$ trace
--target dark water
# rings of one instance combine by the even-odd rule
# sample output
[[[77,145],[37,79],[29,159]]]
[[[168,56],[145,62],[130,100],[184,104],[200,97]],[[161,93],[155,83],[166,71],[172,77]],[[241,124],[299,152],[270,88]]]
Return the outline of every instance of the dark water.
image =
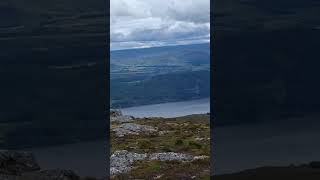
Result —
[[[320,118],[297,118],[283,121],[274,121],[266,123],[236,126],[222,127],[218,127],[214,129],[214,144],[215,174],[222,174],[236,172],[247,169],[264,166],[287,166],[291,164],[298,164],[308,163],[311,161],[320,161],[320,144],[318,141],[320,138]]]
[[[100,141],[91,142],[87,142],[72,144],[49,147],[28,149],[28,151],[33,152],[38,162],[43,169],[53,169],[57,168],[64,169],[69,169],[74,171],[81,176],[105,177],[107,172],[106,167],[106,149],[104,141],[100,140]]]
[[[309,117],[307,118],[298,118],[287,120],[276,120],[260,124],[238,125],[234,126],[216,127],[214,130],[214,152],[213,156],[215,160],[214,169],[216,174],[222,174],[236,172],[243,170],[264,166],[287,166],[291,164],[301,164],[320,160],[320,144],[318,141],[320,138],[320,119],[315,117]],[[79,174],[83,176],[89,176],[104,177],[107,171],[105,168],[106,165],[105,154],[106,149],[104,141],[89,142],[42,148],[37,148],[31,149],[41,166],[45,169],[61,168],[74,170]]]
[[[149,105],[141,106],[126,108],[122,109],[123,114],[128,115],[130,115],[136,117],[165,117],[169,118],[172,117],[176,117],[194,114],[202,114],[210,112],[210,101],[209,97],[204,99],[195,100],[189,101],[185,101],[177,102],[165,103]]]
[[[40,165],[44,169],[52,169],[57,168],[70,169],[75,171],[78,175],[84,176],[105,177],[107,170],[105,169],[106,165],[106,149],[104,141],[100,140],[102,141],[87,142],[49,147],[28,149],[30,151],[34,153],[36,158]],[[159,116],[164,117],[171,117],[187,115],[192,114],[198,114],[205,113],[209,112],[210,108],[209,98],[191,101],[167,103],[152,105],[135,107],[123,109],[123,113],[139,117]]]

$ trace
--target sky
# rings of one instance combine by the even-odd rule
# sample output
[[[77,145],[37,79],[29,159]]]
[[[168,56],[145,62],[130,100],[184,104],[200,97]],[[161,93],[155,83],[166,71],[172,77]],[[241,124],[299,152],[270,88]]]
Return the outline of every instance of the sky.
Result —
[[[179,45],[188,44],[195,44],[209,42],[210,36],[210,0],[111,0],[110,17],[110,26],[111,50],[154,47],[157,46]]]

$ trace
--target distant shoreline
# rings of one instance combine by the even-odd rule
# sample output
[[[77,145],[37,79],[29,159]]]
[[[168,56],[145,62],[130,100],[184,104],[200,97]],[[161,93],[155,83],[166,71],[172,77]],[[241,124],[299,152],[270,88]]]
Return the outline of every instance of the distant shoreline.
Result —
[[[183,116],[195,114],[202,114],[209,113],[210,111],[210,98],[208,97],[209,98],[205,98],[194,100],[184,101],[172,102],[155,104],[138,106],[120,109],[124,115],[128,115],[133,116],[138,118],[149,117],[160,117],[169,118]]]
[[[199,42],[195,43],[181,44],[175,44],[161,45],[157,46],[143,47],[130,48],[116,49],[110,50],[110,53],[122,51],[134,50],[149,49],[157,48],[166,47],[184,46],[192,45],[196,45],[211,44],[208,42]]]

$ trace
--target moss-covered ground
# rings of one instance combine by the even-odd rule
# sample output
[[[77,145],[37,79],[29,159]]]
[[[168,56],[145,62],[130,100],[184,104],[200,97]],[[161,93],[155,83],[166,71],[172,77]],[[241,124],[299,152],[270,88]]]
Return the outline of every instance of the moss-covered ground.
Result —
[[[175,118],[151,118],[135,119],[133,123],[152,126],[157,128],[157,132],[150,134],[129,135],[122,137],[116,137],[114,133],[111,130],[111,143],[112,145],[111,152],[119,150],[127,150],[131,152],[142,153],[171,152],[190,154],[196,156],[205,155],[210,157],[210,121],[209,115],[204,114],[202,115],[193,115]],[[192,179],[209,179],[210,159],[204,159],[191,162],[180,162],[172,161],[168,162],[152,161],[138,161],[134,163],[133,168],[130,172],[115,177],[112,179]],[[120,125],[117,123],[112,123],[111,128],[115,128]]]

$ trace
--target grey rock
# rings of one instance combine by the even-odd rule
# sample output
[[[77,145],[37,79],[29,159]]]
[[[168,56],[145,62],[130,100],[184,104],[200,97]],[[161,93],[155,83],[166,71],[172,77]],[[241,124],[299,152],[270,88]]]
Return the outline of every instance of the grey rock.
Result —
[[[122,116],[122,112],[119,110],[114,109],[110,109],[110,117],[115,117]]]
[[[135,119],[131,116],[123,115],[121,111],[119,110],[111,109],[110,112],[110,120],[111,122],[115,122],[124,123],[131,122]]]
[[[204,138],[198,138],[200,137],[194,139],[197,141],[202,141],[206,139]]]
[[[40,170],[40,168],[34,157],[31,153],[25,152],[9,151],[5,150],[1,150],[0,153],[0,174],[11,175],[19,175],[23,173],[35,171]]]
[[[203,155],[204,156],[195,156],[193,157],[193,161],[198,160],[202,160],[210,158],[211,157],[207,156]]]
[[[159,179],[163,177],[163,174],[161,174],[159,175],[154,177],[153,179]]]
[[[193,156],[191,155],[179,153],[171,152],[166,152],[162,153],[154,153],[149,156],[150,161],[151,160],[168,161],[191,161],[193,160]]]
[[[172,131],[159,131],[158,134],[160,136],[162,136],[170,133]]]
[[[149,160],[168,161],[191,162],[195,160],[209,158],[208,156],[194,156],[186,154],[181,153],[169,152],[158,153],[146,154],[147,153],[142,154],[130,152],[126,150],[120,150],[122,151],[117,151],[112,154],[110,158],[110,175],[113,176],[119,174],[128,172],[133,168],[132,166],[135,161],[140,161],[144,160],[151,161]]]
[[[122,137],[126,135],[139,135],[141,133],[147,134],[152,133],[157,131],[154,127],[145,125],[141,125],[133,123],[126,123],[121,125],[117,128],[115,128],[111,131],[114,131],[118,137]]]
[[[41,170],[34,157],[32,153],[26,152],[10,151],[4,150],[0,150],[0,180],[80,180],[80,177],[76,175],[73,171],[67,170],[58,169],[50,170]]]
[[[136,161],[143,160],[147,158],[147,154],[141,154],[125,151],[127,150],[122,150],[120,151],[116,151],[110,158],[110,175],[112,176],[117,174],[122,173],[128,172],[132,168],[132,164]]]
[[[115,132],[117,137],[124,137],[126,135],[137,135],[140,133],[132,131],[122,128],[114,128],[116,129],[111,130]]]
[[[114,117],[110,116],[110,120],[111,122],[115,122],[124,123],[131,122],[135,119],[131,116],[122,115],[120,116],[116,116]]]

